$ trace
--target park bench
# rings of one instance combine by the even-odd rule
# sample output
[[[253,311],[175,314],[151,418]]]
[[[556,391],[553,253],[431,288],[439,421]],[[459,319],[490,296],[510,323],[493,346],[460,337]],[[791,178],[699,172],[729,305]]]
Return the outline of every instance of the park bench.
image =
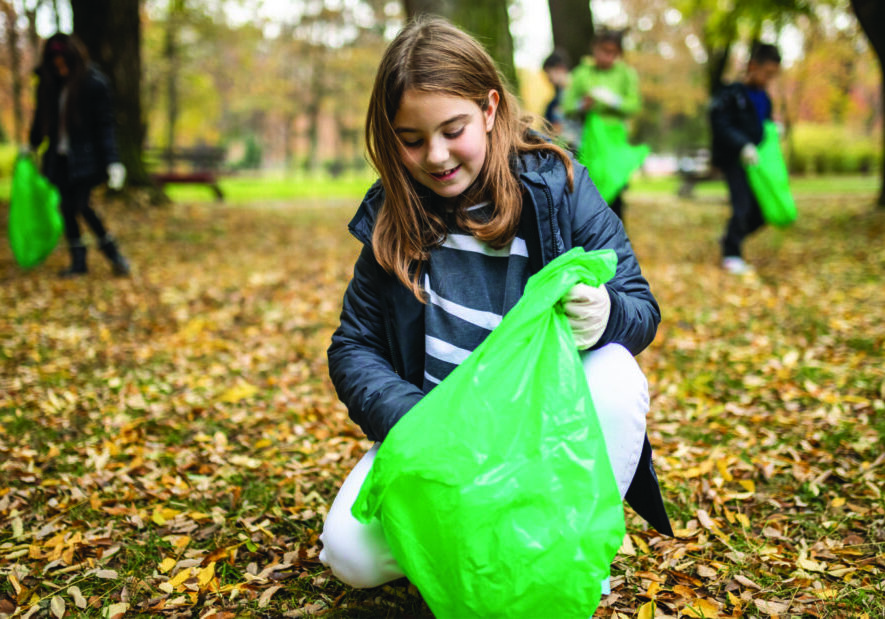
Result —
[[[145,154],[145,159],[149,169],[153,170],[150,176],[155,183],[161,187],[169,183],[205,184],[212,190],[218,201],[223,201],[224,195],[218,183],[226,157],[226,149],[221,147],[206,146],[202,146],[155,149],[146,149]]]
[[[718,180],[722,179],[721,172],[712,165],[710,151],[704,148],[700,148],[685,153],[678,157],[677,164],[677,173],[681,182],[677,192],[680,198],[692,198],[694,187],[699,183]]]

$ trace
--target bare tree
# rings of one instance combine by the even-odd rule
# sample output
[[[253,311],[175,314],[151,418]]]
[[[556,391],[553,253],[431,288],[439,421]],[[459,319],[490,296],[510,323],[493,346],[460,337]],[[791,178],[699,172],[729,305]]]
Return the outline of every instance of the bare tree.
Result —
[[[867,36],[879,62],[880,70],[880,96],[879,111],[883,118],[882,137],[881,190],[877,203],[880,208],[885,208],[885,26],[885,0],[851,0],[851,5],[860,24]]]

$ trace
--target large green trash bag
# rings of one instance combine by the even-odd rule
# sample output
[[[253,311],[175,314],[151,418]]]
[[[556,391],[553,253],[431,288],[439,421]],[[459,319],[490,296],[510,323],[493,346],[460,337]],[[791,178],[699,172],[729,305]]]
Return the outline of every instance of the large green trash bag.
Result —
[[[397,423],[382,444],[351,512],[363,523],[378,517],[395,559],[439,619],[502,618],[589,618],[599,603],[602,583],[625,533],[623,509],[578,351],[559,300],[577,281],[596,286],[613,277],[618,259],[612,249],[589,253],[575,247],[530,278],[524,296],[480,346]]]
[[[59,192],[38,170],[32,158],[24,155],[18,157],[14,166],[11,190],[9,218],[8,219],[10,244],[15,257],[20,266],[28,268],[38,265],[51,253],[57,244],[63,229],[62,217],[59,211]]]
[[[765,221],[775,226],[784,227],[793,223],[797,217],[797,209],[790,190],[788,172],[780,146],[779,135],[776,125],[771,121],[765,121],[763,125],[763,138],[758,147],[759,159],[758,164],[745,166],[749,183],[758,202]]]
[[[632,174],[639,169],[650,151],[648,144],[634,145],[629,143],[626,125],[622,120],[615,118],[608,118],[592,112],[587,114],[578,154],[578,159],[587,169],[591,178],[605,201],[610,202],[625,188]]]

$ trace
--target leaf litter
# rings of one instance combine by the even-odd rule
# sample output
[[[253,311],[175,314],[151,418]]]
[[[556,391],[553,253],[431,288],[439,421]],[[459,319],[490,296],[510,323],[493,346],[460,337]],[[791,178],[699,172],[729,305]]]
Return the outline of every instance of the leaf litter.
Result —
[[[318,561],[321,524],[341,480],[369,446],[338,402],[328,378],[325,354],[358,248],[345,227],[355,205],[342,202],[269,209],[197,204],[145,209],[109,202],[102,204],[135,268],[132,279],[111,279],[99,253],[90,250],[90,274],[81,280],[58,280],[53,274],[65,264],[61,247],[40,268],[22,273],[5,245],[0,250],[0,419],[0,617],[243,617],[429,617],[419,593],[405,579],[367,592],[345,588]],[[631,199],[628,227],[643,268],[664,311],[658,338],[638,359],[648,376],[653,401],[648,428],[677,537],[660,536],[627,509],[628,534],[613,566],[612,590],[595,614],[599,617],[881,616],[885,611],[885,516],[881,491],[885,478],[885,289],[880,285],[885,266],[885,215],[837,196],[801,197],[799,222],[792,231],[766,231],[749,241],[748,254],[758,273],[742,279],[724,275],[716,266],[716,239],[727,211],[724,204],[641,196]]]

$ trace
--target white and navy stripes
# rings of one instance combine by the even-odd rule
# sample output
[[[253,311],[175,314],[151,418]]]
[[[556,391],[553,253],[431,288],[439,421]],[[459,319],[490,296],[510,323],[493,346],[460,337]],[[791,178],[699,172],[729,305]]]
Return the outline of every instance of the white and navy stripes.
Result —
[[[500,322],[504,314],[511,309],[522,295],[529,275],[528,256],[525,241],[517,236],[508,247],[496,249],[470,235],[457,230],[450,232],[442,245],[431,252],[424,277],[423,286],[428,299],[425,311],[425,360],[424,391],[427,392],[440,382],[472,352]],[[483,204],[470,210],[478,210],[489,205]]]

